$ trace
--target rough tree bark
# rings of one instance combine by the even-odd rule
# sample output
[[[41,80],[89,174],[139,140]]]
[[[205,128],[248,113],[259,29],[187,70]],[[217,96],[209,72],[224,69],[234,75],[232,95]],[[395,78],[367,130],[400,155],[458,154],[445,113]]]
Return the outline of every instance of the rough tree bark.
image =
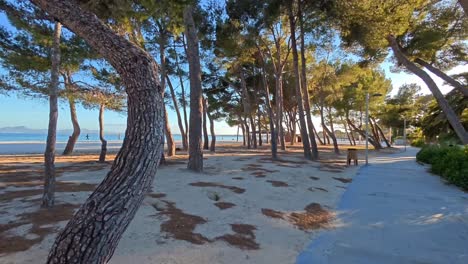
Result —
[[[292,2],[288,5],[290,28],[293,61],[294,75],[296,80],[295,82],[296,98],[298,106],[298,112],[300,125],[300,129],[303,147],[304,155],[305,159],[312,159],[312,155],[311,151],[310,144],[304,112],[303,99],[301,87],[299,69],[298,60],[298,56],[296,38],[295,29],[296,31],[296,25],[295,18],[293,12]]]
[[[462,93],[464,97],[468,97],[468,88],[460,83],[437,68],[423,60],[419,58],[416,58],[415,61],[417,63],[424,67],[449,84]]]
[[[298,0],[298,13],[300,29],[300,39],[301,47],[300,51],[301,57],[301,86],[303,91],[304,99],[304,108],[306,116],[308,130],[311,147],[312,155],[312,159],[316,160],[319,158],[317,142],[316,143],[314,132],[314,127],[311,116],[310,97],[307,85],[306,65],[305,50],[304,23],[303,18],[301,0]]]
[[[77,5],[75,1],[65,0],[31,0],[36,5],[88,42],[88,44],[103,56],[118,72],[128,95],[128,109],[127,128],[122,146],[108,174],[68,223],[63,231],[57,236],[46,263],[85,263],[89,264],[106,263],[111,259],[120,239],[142,202],[153,181],[161,155],[164,123],[163,106],[163,91],[160,86],[157,65],[150,55],[123,37],[118,35],[100,21],[96,15],[83,9]]]
[[[435,98],[438,104],[441,108],[447,119],[457,135],[463,144],[468,144],[468,134],[467,132],[461,123],[460,120],[447,101],[443,95],[440,91],[436,84],[432,79],[425,71],[421,69],[408,59],[402,51],[401,51],[398,43],[394,36],[388,34],[387,39],[393,51],[399,62],[403,64],[408,70],[412,72],[424,81]]]
[[[104,137],[104,115],[105,105],[103,104],[101,104],[99,110],[99,135],[101,143],[101,150],[99,158],[99,162],[105,162],[106,158],[107,148],[107,142]]]
[[[70,116],[73,128],[73,131],[67,142],[66,146],[63,152],[63,155],[68,155],[72,154],[75,145],[79,137],[81,131],[80,128],[76,112],[76,107],[75,100],[72,95],[68,95],[68,99],[70,111]],[[67,92],[72,93],[73,89],[71,88],[72,82],[71,78],[70,73],[66,73],[68,74],[64,74],[64,78],[65,88]]]
[[[207,112],[208,112],[206,100],[202,95],[203,111],[203,139],[204,137],[203,144],[203,149],[208,150],[209,148],[209,143],[208,128],[208,123]]]
[[[170,82],[170,78],[166,75],[166,80],[170,89],[171,97],[173,102],[174,108],[176,112],[178,124],[179,129],[181,134],[182,140],[182,145],[184,150],[187,150],[188,148],[187,135],[184,128],[179,108],[177,99],[174,88],[171,81]]]
[[[201,80],[201,72],[199,52],[199,43],[193,17],[193,8],[191,5],[187,5],[184,10],[184,18],[185,32],[187,39],[187,57],[189,64],[190,86],[190,110],[189,133],[189,154],[188,169],[194,171],[199,172],[203,171],[202,131],[202,114],[203,110]]]
[[[55,155],[56,135],[58,115],[58,105],[57,92],[59,83],[60,55],[60,41],[62,24],[56,21],[54,29],[53,42],[51,52],[51,60],[52,64],[51,71],[51,79],[49,87],[49,118],[48,131],[45,151],[44,156],[45,175],[44,182],[44,190],[42,200],[42,207],[52,207],[55,201],[54,197],[55,191]]]

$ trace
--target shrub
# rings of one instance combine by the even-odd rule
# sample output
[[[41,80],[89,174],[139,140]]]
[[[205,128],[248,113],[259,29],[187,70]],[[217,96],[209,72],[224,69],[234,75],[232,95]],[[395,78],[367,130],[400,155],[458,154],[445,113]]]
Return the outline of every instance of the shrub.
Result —
[[[411,146],[416,147],[418,147],[422,148],[425,144],[425,142],[423,138],[417,138],[411,141]]]
[[[432,172],[441,176],[450,182],[464,189],[468,190],[468,145],[463,148],[456,146],[447,146],[431,145],[423,147],[417,155],[417,160],[426,163],[431,164],[431,170]]]

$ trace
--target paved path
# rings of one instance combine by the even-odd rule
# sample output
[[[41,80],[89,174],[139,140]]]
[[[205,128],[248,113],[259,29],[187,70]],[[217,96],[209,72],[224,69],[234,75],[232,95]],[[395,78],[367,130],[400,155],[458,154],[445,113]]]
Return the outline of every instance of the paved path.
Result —
[[[391,263],[400,264],[413,263],[468,264],[468,194],[452,186],[447,185],[438,177],[427,172],[427,168],[415,162],[416,148],[409,148],[406,152],[373,159],[370,166],[361,168],[358,175],[343,196],[338,209],[342,226],[322,233],[297,257],[297,264],[349,264],[382,264]]]

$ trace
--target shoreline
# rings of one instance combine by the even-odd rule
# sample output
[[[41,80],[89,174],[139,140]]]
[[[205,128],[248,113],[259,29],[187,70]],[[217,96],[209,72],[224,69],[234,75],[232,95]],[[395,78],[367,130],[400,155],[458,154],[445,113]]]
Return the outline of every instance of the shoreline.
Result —
[[[43,154],[44,152],[46,143],[42,141],[16,141],[12,142],[8,141],[0,141],[0,155],[11,155],[34,154]],[[74,153],[99,153],[101,146],[101,141],[79,141],[75,144]],[[117,152],[120,148],[122,144],[123,140],[107,140],[107,148],[108,152]],[[61,141],[56,143],[56,152],[61,153],[65,148],[67,142]],[[231,141],[225,140],[217,140],[217,143],[224,144],[230,143],[235,144],[242,144],[242,141],[236,142],[235,140]],[[182,141],[175,141],[176,147],[182,147]]]

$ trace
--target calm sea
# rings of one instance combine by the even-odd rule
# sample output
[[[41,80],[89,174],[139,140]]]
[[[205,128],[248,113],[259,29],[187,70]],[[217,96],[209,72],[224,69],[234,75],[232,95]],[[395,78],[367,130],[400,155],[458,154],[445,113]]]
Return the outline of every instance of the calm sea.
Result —
[[[0,142],[45,142],[47,136],[46,134],[26,133],[0,133]],[[99,136],[97,133],[93,133],[85,134],[87,133],[82,133],[77,141],[99,141]],[[236,135],[217,135],[217,141],[235,142],[237,137]],[[105,139],[109,141],[119,140],[123,140],[124,134],[105,134]],[[57,134],[57,142],[66,142],[71,134]],[[180,135],[174,134],[174,141],[181,141],[182,139]],[[239,140],[242,140],[242,136],[239,136]],[[88,134],[89,138],[86,137]]]

